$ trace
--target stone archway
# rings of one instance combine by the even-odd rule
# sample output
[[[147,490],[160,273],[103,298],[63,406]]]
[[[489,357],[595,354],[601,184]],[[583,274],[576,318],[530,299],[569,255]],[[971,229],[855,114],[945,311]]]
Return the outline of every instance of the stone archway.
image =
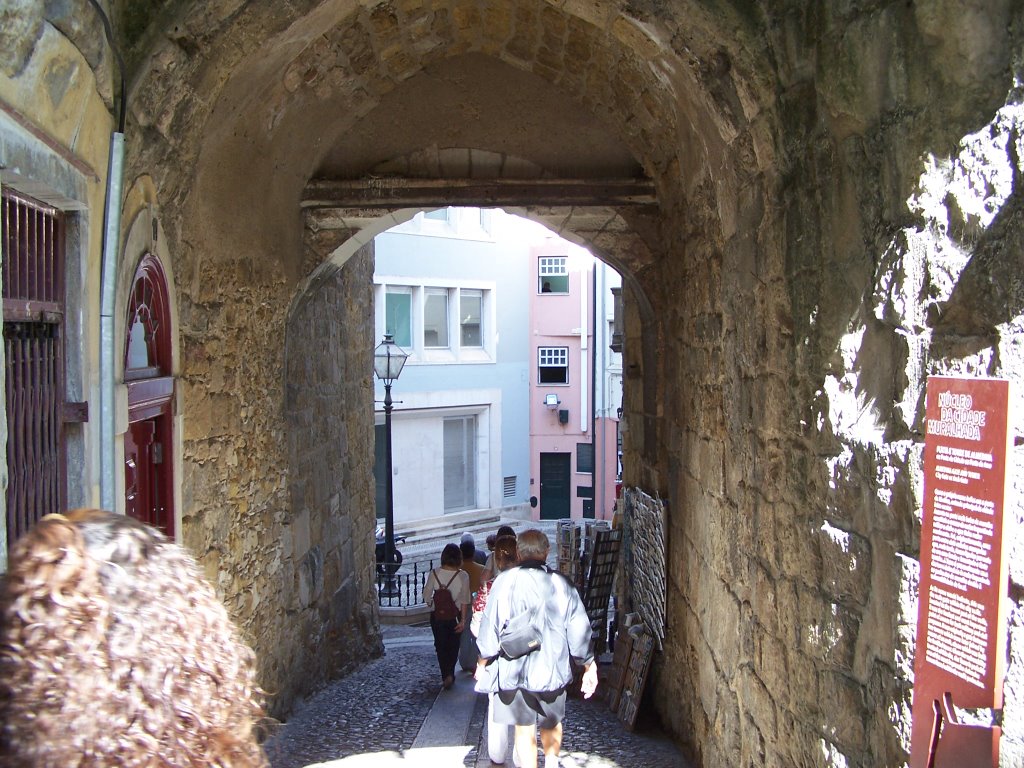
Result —
[[[899,443],[912,428],[886,412],[889,433],[865,443],[833,429],[825,380],[845,363],[842,338],[864,312],[880,255],[903,221],[921,153],[947,151],[959,136],[985,123],[1004,98],[1012,47],[1009,3],[951,20],[941,3],[827,11],[768,2],[741,5],[512,2],[362,5],[340,0],[278,8],[185,5],[168,39],[147,53],[134,91],[132,165],[153,172],[174,227],[182,320],[186,423],[184,541],[201,554],[257,646],[278,636],[307,575],[314,592],[319,558],[304,559],[323,532],[304,525],[290,494],[286,377],[288,314],[300,286],[327,256],[305,244],[301,207],[307,183],[323,174],[358,179],[398,157],[437,158],[434,178],[445,179],[444,150],[459,148],[531,161],[511,175],[592,178],[628,167],[653,181],[658,213],[629,222],[629,234],[646,252],[637,260],[620,239],[605,249],[650,302],[649,320],[634,315],[628,329],[627,415],[631,428],[626,478],[670,499],[669,637],[653,677],[655,704],[668,725],[707,766],[769,762],[875,765],[902,761],[910,685],[896,658],[907,649],[898,601],[912,591],[899,564],[912,557],[915,505],[911,464]],[[269,686],[294,678],[287,652],[261,654]],[[532,127],[492,101],[506,89],[537,109]],[[902,329],[881,323],[872,336],[898,358]],[[341,296],[345,288],[325,269],[308,287]],[[369,574],[369,541],[362,552],[355,537],[350,572]],[[991,44],[985,53],[959,44],[965,25]],[[838,456],[851,471],[843,478],[827,472]],[[554,205],[535,216],[567,214]],[[579,151],[585,134],[594,154]]]

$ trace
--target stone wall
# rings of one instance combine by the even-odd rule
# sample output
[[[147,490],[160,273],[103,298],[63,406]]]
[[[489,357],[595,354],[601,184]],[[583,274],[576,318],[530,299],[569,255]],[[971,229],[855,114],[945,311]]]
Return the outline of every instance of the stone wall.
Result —
[[[653,675],[655,707],[705,767],[745,765],[898,766],[908,759],[920,525],[923,394],[927,374],[1004,375],[1023,387],[1022,368],[1020,99],[1008,66],[1022,39],[1003,2],[973,12],[939,3],[915,8],[883,3],[861,13],[851,8],[792,13],[774,29],[778,71],[788,80],[775,108],[780,166],[741,181],[735,191],[736,221],[724,222],[697,189],[685,214],[685,229],[700,234],[681,246],[679,260],[641,277],[658,319],[627,335],[628,366],[658,377],[662,410],[657,455],[644,464],[627,461],[627,479],[638,478],[670,500],[669,641]],[[1022,755],[1020,580],[1015,564],[1002,765],[1019,765]],[[629,391],[627,448],[642,450],[634,425],[651,412],[651,403]],[[629,349],[634,341],[667,349],[660,372]],[[1020,484],[1022,423],[1017,423],[1015,486]],[[1005,513],[1016,521],[1023,515],[1019,500]]]
[[[321,170],[362,175],[394,158],[428,150],[469,148],[513,159],[511,166],[598,178],[627,155],[656,182],[660,208],[640,213],[532,211],[586,237],[627,272],[626,481],[666,499],[669,511],[668,634],[650,683],[655,708],[705,768],[744,765],[899,766],[907,756],[919,525],[922,390],[932,371],[1005,375],[1024,385],[1021,284],[1020,131],[1013,67],[1024,48],[1020,2],[943,0],[839,2],[698,0],[547,3],[540,0],[252,3],[175,1],[145,30],[135,2],[122,7],[131,41],[127,178],[151,177],[174,264],[181,339],[182,535],[259,653],[262,679],[279,714],[298,696],[379,648],[370,583],[371,417],[366,256],[339,272],[319,267],[338,243],[303,242],[302,189]],[[0,10],[0,37],[13,54],[0,68],[0,98],[60,151],[80,154],[91,174],[81,218],[89,244],[81,304],[95,326],[105,142],[116,97],[111,59],[87,2]],[[1022,573],[1015,566],[1003,763],[1024,761]],[[443,109],[432,124],[417,76],[470,53],[478,67],[444,81],[460,118]],[[507,94],[513,80],[519,110],[495,109],[478,94]],[[96,357],[93,337],[82,357]]]
[[[373,529],[376,521],[372,480],[374,407],[371,383],[373,332],[372,296],[373,250],[371,242],[339,268],[329,269],[298,299],[289,317],[286,345],[286,393],[285,416],[288,434],[290,510],[294,520],[282,543],[282,557],[291,565],[282,593],[286,627],[278,642],[290,650],[291,663],[278,706],[284,709],[294,696],[351,670],[356,663],[382,653],[374,581]]]
[[[242,263],[234,273],[222,264],[201,265],[182,258],[180,274],[206,275],[182,287],[180,305],[184,423],[182,536],[258,654],[261,685],[269,692],[271,714],[287,714],[297,696],[304,695],[359,661],[381,652],[372,587],[373,496],[372,491],[371,297],[372,253],[353,258],[343,270],[330,270],[293,301],[282,280],[260,285]]]

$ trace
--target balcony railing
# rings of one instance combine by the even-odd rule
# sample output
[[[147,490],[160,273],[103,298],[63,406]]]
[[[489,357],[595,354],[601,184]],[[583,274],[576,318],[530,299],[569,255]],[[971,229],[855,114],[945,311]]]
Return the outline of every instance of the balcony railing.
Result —
[[[400,566],[397,573],[391,577],[378,573],[377,578],[377,584],[378,602],[381,607],[398,607],[405,608],[423,605],[422,592],[427,576],[434,567],[434,561],[430,559],[428,567],[424,567],[424,563],[413,563],[411,570],[404,566]]]

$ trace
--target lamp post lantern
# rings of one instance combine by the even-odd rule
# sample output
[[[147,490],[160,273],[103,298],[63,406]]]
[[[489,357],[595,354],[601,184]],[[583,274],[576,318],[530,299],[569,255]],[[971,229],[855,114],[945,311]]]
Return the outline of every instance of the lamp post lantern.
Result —
[[[398,591],[395,584],[395,560],[392,445],[391,415],[393,408],[391,393],[392,383],[397,380],[409,355],[394,343],[392,334],[386,333],[383,340],[374,350],[374,374],[384,383],[385,395],[383,402],[385,418],[385,543],[384,571],[387,579],[384,594],[393,597]]]

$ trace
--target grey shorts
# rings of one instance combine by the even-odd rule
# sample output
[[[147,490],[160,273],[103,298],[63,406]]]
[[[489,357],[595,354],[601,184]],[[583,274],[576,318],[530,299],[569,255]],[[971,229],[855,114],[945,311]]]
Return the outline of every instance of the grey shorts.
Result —
[[[533,692],[521,690],[511,691],[497,691],[492,699],[493,719],[495,723],[511,725],[531,725],[538,722],[540,728],[547,730],[553,728],[564,719],[565,710],[566,692],[564,688],[550,692]]]

